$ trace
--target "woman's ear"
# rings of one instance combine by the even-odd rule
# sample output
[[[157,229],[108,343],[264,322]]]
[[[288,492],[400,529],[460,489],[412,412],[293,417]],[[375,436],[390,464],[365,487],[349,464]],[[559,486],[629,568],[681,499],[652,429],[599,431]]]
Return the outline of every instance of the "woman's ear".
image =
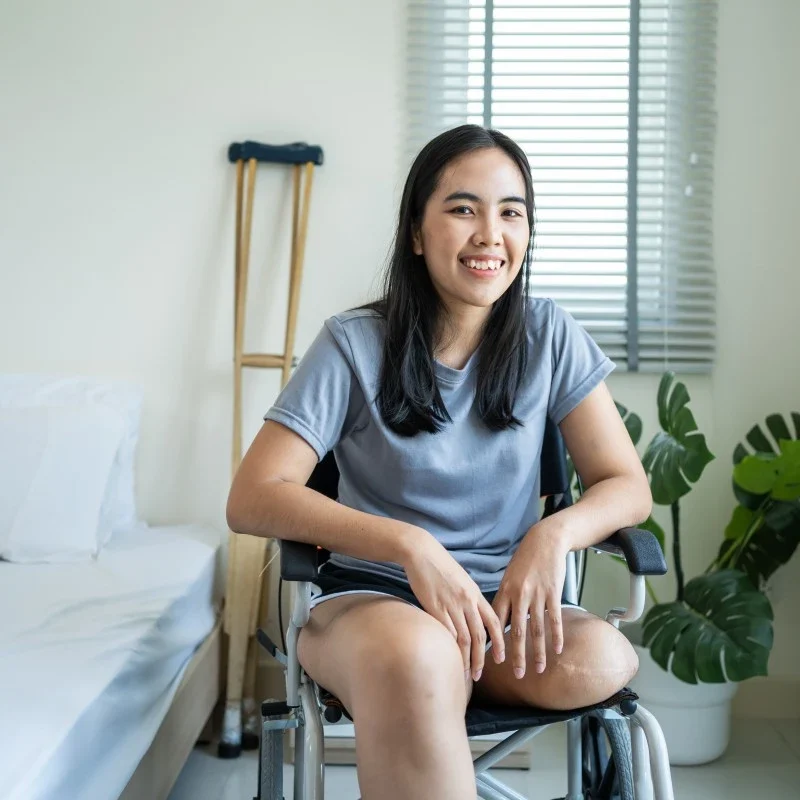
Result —
[[[413,250],[416,255],[423,255],[422,241],[420,229],[416,228],[412,228],[412,240]]]

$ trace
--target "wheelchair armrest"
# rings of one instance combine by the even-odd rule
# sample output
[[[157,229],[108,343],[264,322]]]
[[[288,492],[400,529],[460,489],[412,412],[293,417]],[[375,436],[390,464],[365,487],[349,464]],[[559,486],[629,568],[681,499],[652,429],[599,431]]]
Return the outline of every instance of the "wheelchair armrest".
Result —
[[[606,540],[591,546],[595,550],[624,557],[630,572],[634,575],[664,575],[667,571],[667,566],[664,554],[655,536],[650,531],[634,528],[624,528],[609,536]]]
[[[279,540],[281,574],[282,580],[297,582],[313,582],[318,576],[319,563],[318,548],[314,545],[287,540]]]

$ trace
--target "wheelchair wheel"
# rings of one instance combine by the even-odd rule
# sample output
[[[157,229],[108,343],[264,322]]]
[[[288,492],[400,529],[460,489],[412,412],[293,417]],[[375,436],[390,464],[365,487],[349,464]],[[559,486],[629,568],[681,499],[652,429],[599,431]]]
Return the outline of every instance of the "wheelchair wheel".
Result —
[[[583,762],[583,792],[586,800],[634,800],[631,741],[628,723],[623,719],[587,716],[582,719]]]
[[[258,784],[259,794],[254,800],[283,800],[283,730],[269,727],[269,722],[282,719],[280,714],[266,715],[262,718],[262,730],[259,742]],[[278,705],[280,701],[271,701]]]
[[[629,724],[626,720],[618,718],[601,718],[600,722],[609,740],[616,776],[614,783],[617,792],[611,796],[620,800],[634,800],[633,765],[631,740]]]

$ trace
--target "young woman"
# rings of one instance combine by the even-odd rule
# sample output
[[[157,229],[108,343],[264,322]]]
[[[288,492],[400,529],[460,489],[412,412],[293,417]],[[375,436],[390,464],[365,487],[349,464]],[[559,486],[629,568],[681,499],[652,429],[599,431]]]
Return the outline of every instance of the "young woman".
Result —
[[[227,508],[228,523],[235,531],[321,545],[334,553],[321,572],[309,623],[299,636],[299,660],[308,674],[342,701],[355,721],[359,785],[364,798],[466,800],[477,795],[464,721],[465,708],[472,694],[492,702],[567,709],[599,702],[623,687],[638,669],[634,650],[613,626],[579,608],[561,605],[567,553],[594,544],[618,529],[646,519],[652,503],[646,476],[603,380],[614,367],[572,318],[549,300],[528,297],[530,253],[534,228],[534,199],[530,169],[522,149],[499,132],[468,124],[436,136],[415,159],[405,186],[383,297],[378,303],[330,317],[269,413],[233,481]],[[575,506],[539,521],[539,461],[546,416],[558,424],[586,490]],[[341,472],[338,503],[304,487],[315,465],[331,449]]]

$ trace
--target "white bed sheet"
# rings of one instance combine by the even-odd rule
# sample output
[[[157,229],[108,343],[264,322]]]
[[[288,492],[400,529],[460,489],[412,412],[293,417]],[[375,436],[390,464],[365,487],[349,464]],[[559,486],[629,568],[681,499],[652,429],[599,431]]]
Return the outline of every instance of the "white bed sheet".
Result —
[[[213,628],[219,603],[219,531],[197,526],[139,528],[115,534],[94,563],[33,565],[0,562],[0,797],[4,800],[47,800],[58,799],[113,800],[119,796],[148,747],[166,713],[193,652]]]

